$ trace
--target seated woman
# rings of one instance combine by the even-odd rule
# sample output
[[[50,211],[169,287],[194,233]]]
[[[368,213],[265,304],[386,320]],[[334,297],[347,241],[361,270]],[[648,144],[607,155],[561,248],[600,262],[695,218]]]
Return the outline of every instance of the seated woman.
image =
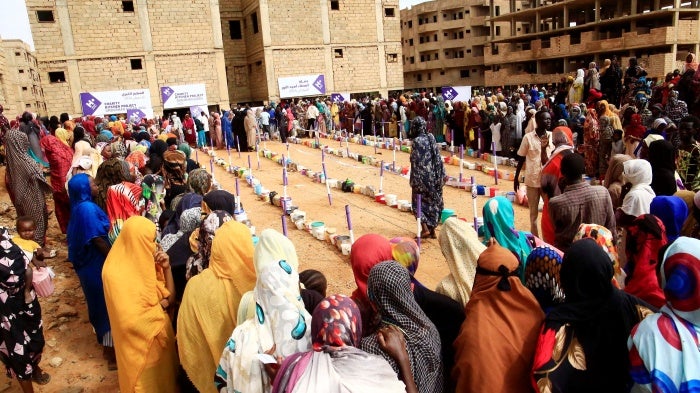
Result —
[[[529,378],[537,337],[544,315],[536,299],[517,277],[519,264],[515,256],[508,250],[497,244],[495,239],[491,239],[489,246],[479,257],[472,295],[465,309],[466,318],[460,329],[460,334],[453,344],[456,350],[455,365],[451,375],[456,379],[457,392],[474,392],[483,391],[486,386],[489,392],[525,392],[529,390]]]
[[[167,254],[162,251],[156,243],[156,225],[145,217],[135,216],[126,220],[121,233],[111,249],[105,262],[102,273],[106,303],[115,344],[120,390],[124,392],[156,392],[169,393],[177,391],[175,385],[178,363],[175,345],[175,337],[167,310],[174,301],[174,285]]]
[[[478,235],[471,225],[456,218],[448,218],[443,224],[439,237],[440,247],[445,258],[450,272],[438,285],[436,292],[446,295],[460,303],[464,308],[470,298],[476,272],[478,256],[487,248],[479,240]]]
[[[238,391],[244,393],[266,392],[270,390],[272,382],[257,356],[266,353],[278,358],[284,358],[299,352],[306,352],[311,348],[310,329],[311,317],[305,309],[300,296],[298,274],[295,265],[286,261],[297,261],[295,248],[289,239],[281,235],[275,236],[275,230],[261,232],[260,244],[271,242],[276,243],[278,247],[257,247],[255,251],[254,262],[257,279],[254,290],[255,317],[237,326],[226,343],[214,378],[217,391]]]
[[[560,273],[561,284],[566,297],[565,302],[554,307],[545,319],[535,354],[533,367],[534,373],[533,386],[540,392],[626,392],[630,389],[629,364],[626,343],[633,326],[653,311],[653,307],[639,299],[615,288],[613,284],[613,265],[606,253],[593,239],[584,239],[573,243],[564,256]]]
[[[698,350],[698,335],[700,331],[700,308],[697,295],[700,281],[700,240],[684,237],[680,237],[665,250],[659,275],[667,302],[658,313],[652,315],[645,319],[634,329],[628,342],[631,369],[630,373],[635,384],[634,391],[643,392],[691,391],[700,384],[700,354]]]
[[[503,196],[498,196],[487,201],[483,209],[484,231],[484,240],[488,243],[491,238],[495,238],[499,245],[508,249],[517,257],[521,266],[519,270],[519,276],[524,282],[524,271],[527,258],[533,248],[528,238],[529,233],[517,230],[514,221],[515,220],[513,207],[511,202]]]
[[[216,392],[212,379],[221,355],[221,350],[225,345],[231,331],[235,328],[239,303],[244,293],[253,289],[256,280],[253,262],[254,249],[249,229],[243,224],[231,220],[219,228],[213,241],[209,267],[190,280],[185,289],[177,320],[178,346],[181,363],[189,378],[200,392]]]
[[[443,365],[441,359],[441,345],[437,329],[417,304],[411,291],[410,275],[407,270],[394,261],[384,261],[371,268],[367,283],[367,294],[381,317],[380,329],[392,325],[398,327],[404,334],[413,376],[419,392],[443,392]],[[399,366],[389,354],[382,348],[376,335],[370,335],[362,338],[361,349],[369,353],[383,356],[391,365],[397,374],[401,372]]]
[[[362,337],[360,311],[351,299],[343,295],[334,295],[323,299],[314,311],[311,323],[312,351],[295,354],[286,358],[276,376],[272,390],[273,393],[299,392],[304,393],[340,391],[350,393],[376,392],[381,393],[395,393],[416,391],[405,344],[401,341],[402,356],[396,359],[408,380],[405,388],[385,359],[380,356],[367,353],[358,348]],[[391,333],[387,329],[382,329],[376,334],[383,337],[377,341],[385,347]],[[398,340],[402,339],[400,331],[394,330],[398,335]]]

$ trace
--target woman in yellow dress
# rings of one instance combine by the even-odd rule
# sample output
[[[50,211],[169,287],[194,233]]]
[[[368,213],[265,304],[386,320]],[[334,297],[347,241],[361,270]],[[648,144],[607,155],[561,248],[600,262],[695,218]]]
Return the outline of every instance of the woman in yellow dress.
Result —
[[[120,391],[124,393],[160,393],[168,393],[177,392],[176,377],[178,364],[175,346],[175,337],[167,310],[174,301],[175,290],[168,255],[162,251],[156,241],[156,227],[153,222],[142,216],[133,216],[126,221],[119,236],[112,247],[105,262],[102,273],[105,297],[111,325],[117,360]]]

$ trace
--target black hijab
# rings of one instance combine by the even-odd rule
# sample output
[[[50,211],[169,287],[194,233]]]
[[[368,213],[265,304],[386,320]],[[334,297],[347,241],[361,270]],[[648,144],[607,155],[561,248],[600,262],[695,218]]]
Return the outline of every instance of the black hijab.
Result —
[[[560,327],[567,324],[572,327],[575,338],[580,343],[584,353],[586,369],[573,375],[561,385],[569,387],[567,391],[576,392],[607,391],[612,392],[628,392],[631,385],[627,344],[627,340],[633,327],[643,318],[644,308],[655,311],[654,307],[633,296],[619,290],[612,285],[613,265],[609,257],[593,239],[586,238],[574,243],[565,253],[560,272],[561,285],[566,297],[565,302],[553,308],[545,321],[545,327],[558,331]]]
[[[651,143],[649,147],[648,159],[652,167],[652,178],[651,187],[657,196],[669,196],[674,195],[677,190],[677,186],[675,178],[675,150],[671,142],[664,140],[658,140]]]
[[[206,194],[203,199],[207,206],[211,211],[223,210],[233,216],[235,208],[235,200],[234,195],[224,190],[215,190]]]

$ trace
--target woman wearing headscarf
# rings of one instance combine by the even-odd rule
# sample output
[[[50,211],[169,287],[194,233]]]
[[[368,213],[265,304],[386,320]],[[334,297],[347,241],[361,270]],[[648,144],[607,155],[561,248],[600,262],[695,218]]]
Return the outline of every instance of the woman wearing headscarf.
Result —
[[[216,147],[220,149],[225,147],[223,142],[222,123],[220,115],[218,112],[213,112],[212,117],[214,137],[214,142]]]
[[[99,167],[94,182],[98,190],[96,195],[94,201],[100,208],[106,211],[107,207],[107,194],[109,187],[126,181],[131,182],[134,180],[130,173],[129,167],[127,162],[114,158],[106,159]]]
[[[514,221],[515,220],[513,207],[511,202],[503,196],[499,196],[489,199],[486,203],[483,209],[484,231],[484,240],[487,244],[491,238],[495,238],[499,245],[508,249],[515,255],[521,265],[518,272],[520,278],[524,281],[524,275],[525,265],[527,258],[533,247],[528,239],[528,233],[516,229]]]
[[[547,315],[539,337],[533,365],[534,374],[533,385],[538,392],[628,392],[632,381],[628,374],[629,364],[626,341],[634,325],[652,312],[652,307],[640,300],[615,288],[613,284],[613,265],[601,247],[593,239],[584,239],[573,243],[564,256],[560,273],[561,284],[566,298],[564,303],[556,306]]]
[[[556,127],[552,132],[552,142],[555,148],[548,160],[542,168],[541,177],[541,186],[543,201],[543,205],[541,223],[543,240],[548,243],[553,244],[555,235],[554,225],[549,215],[549,200],[554,197],[560,195],[562,191],[559,186],[560,182],[563,178],[561,171],[561,164],[562,160],[565,156],[573,153],[573,136],[571,130],[567,127]]]
[[[525,270],[525,285],[532,293],[544,312],[548,312],[555,305],[563,302],[564,297],[560,281],[560,273],[562,257],[558,251],[548,246],[541,246],[533,249],[527,259]]]
[[[177,392],[175,384],[178,364],[175,343],[175,339],[170,319],[166,311],[174,301],[174,285],[168,257],[156,244],[156,225],[144,217],[136,216],[131,218],[125,222],[122,233],[112,247],[103,267],[102,275],[105,296],[116,352],[120,390],[124,392]]]
[[[620,259],[617,249],[617,245],[614,241],[613,235],[611,231],[602,225],[582,223],[579,227],[578,231],[574,237],[574,242],[586,238],[591,238],[599,245],[608,256],[613,264],[614,283],[617,289],[624,289],[626,274],[620,265]]]
[[[596,110],[599,118],[605,116],[609,118],[610,125],[614,129],[623,129],[621,121],[619,117],[613,110],[607,100],[601,100],[596,103]]]
[[[200,168],[200,164],[194,160],[190,158],[191,154],[191,146],[187,143],[183,143],[178,146],[177,150],[178,150],[184,153],[186,157],[186,171],[189,175],[193,170]]]
[[[436,288],[436,292],[446,295],[460,303],[464,307],[468,302],[472,292],[478,257],[486,248],[479,240],[478,235],[471,225],[456,218],[448,218],[443,224],[443,228],[439,236],[439,242],[442,253],[446,260],[450,273],[442,279]]]
[[[436,238],[435,229],[439,222],[444,205],[442,193],[442,188],[445,182],[445,171],[439,149],[436,143],[434,136],[427,131],[425,119],[418,117],[411,122],[411,131],[409,137],[413,140],[411,157],[410,185],[412,189],[412,206],[414,206],[414,214],[418,214],[416,208],[418,195],[421,195],[421,217],[416,217],[421,220],[422,227],[421,238],[429,237]]]
[[[415,301],[411,292],[410,277],[407,270],[393,261],[385,261],[376,265],[371,269],[367,282],[367,291],[368,295],[381,317],[381,327],[392,325],[396,326],[403,332],[414,379],[419,392],[443,392],[443,367],[441,359],[441,345],[437,329]],[[390,355],[381,348],[378,337],[370,334],[362,339],[361,348],[366,352],[382,356],[389,362],[396,373],[400,372],[398,365]]]
[[[91,169],[91,176],[95,177],[97,168],[101,162],[101,157],[97,151],[92,146],[88,140],[84,129],[78,126],[73,132],[73,139],[72,146],[74,153],[71,167],[74,175],[77,171],[81,158],[88,157],[94,161]]]
[[[583,99],[584,82],[584,78],[585,72],[583,69],[578,69],[576,76],[571,87],[569,91],[568,100],[568,104],[572,105],[576,103],[581,103]]]
[[[44,246],[48,223],[48,213],[46,204],[45,195],[52,192],[52,188],[47,182],[38,164],[27,153],[30,147],[28,138],[26,134],[16,129],[11,129],[6,133],[4,142],[7,167],[5,174],[7,189],[18,216],[31,216],[36,225],[34,241]]]
[[[420,252],[415,240],[398,238],[390,241],[392,249],[392,259],[408,269],[411,279],[411,288],[415,301],[437,329],[440,336],[441,343],[453,343],[459,332],[459,327],[464,320],[464,305],[446,295],[430,290],[417,281],[414,276],[418,266]],[[441,357],[443,365],[444,379],[443,392],[454,392],[455,387],[450,377],[450,371],[454,363],[454,351],[452,346],[446,344],[441,347]],[[455,221],[455,217],[448,220]]]
[[[87,174],[78,174],[72,178],[68,185],[70,197],[71,219],[68,227],[67,236],[69,258],[78,277],[87,303],[89,319],[97,337],[97,341],[103,346],[104,355],[108,358],[108,369],[116,369],[116,362],[109,318],[106,305],[102,279],[103,266],[110,249],[108,235],[110,224],[107,215],[92,201],[93,193],[97,190],[93,181]]]
[[[664,225],[668,242],[671,243],[681,236],[681,230],[689,214],[688,208],[683,199],[677,196],[657,196],[652,201],[650,208],[650,213],[660,219]]]
[[[209,267],[188,282],[181,303],[177,320],[178,346],[180,361],[189,378],[200,392],[217,392],[211,378],[215,373],[222,351],[230,334],[236,326],[238,307],[243,294],[254,288],[256,279],[253,263],[254,249],[249,229],[243,224],[231,220],[217,230],[217,235],[213,241]]]
[[[38,163],[44,167],[49,166],[40,145],[41,131],[38,125],[34,121],[33,115],[29,112],[24,112],[22,115],[19,130],[27,136],[29,143],[29,147],[27,151],[27,154]]]
[[[674,195],[678,190],[675,174],[676,166],[675,162],[676,150],[670,142],[663,140],[659,140],[651,143],[649,147],[649,154],[648,159],[652,168],[652,180],[650,184],[656,195]]]
[[[165,189],[164,179],[158,175],[149,174],[145,176],[140,184],[142,188],[142,193],[139,202],[139,208],[143,213],[144,216],[157,224],[163,211],[166,210],[164,205]]]
[[[623,224],[643,214],[649,214],[651,202],[656,195],[650,185],[652,178],[652,168],[648,161],[641,159],[633,159],[623,163],[623,177],[627,183],[631,186],[629,190],[625,195],[618,214],[618,225]]]
[[[698,333],[700,329],[700,307],[697,296],[687,296],[691,294],[697,294],[700,281],[700,259],[700,240],[681,237],[665,251],[659,275],[659,279],[667,300],[659,312],[641,321],[632,333],[628,343],[631,369],[630,373],[635,384],[635,391],[644,392],[691,391],[700,384],[700,351],[698,347]]]
[[[683,190],[674,194],[684,200],[688,208],[688,215],[683,225],[681,232],[682,236],[690,237],[700,239],[700,225],[697,223],[700,222],[700,193],[695,193],[691,191]]]
[[[234,213],[235,205],[235,199],[234,195],[227,191],[223,190],[214,190],[205,194],[203,198],[202,208],[204,213],[208,213],[210,211],[221,210],[225,211],[231,215],[235,214]]]
[[[192,248],[195,253],[187,259],[186,266],[186,279],[188,280],[200,273],[209,266],[212,246],[215,233],[222,225],[229,221],[233,220],[232,215],[222,210],[216,210],[206,213],[206,217],[201,223],[199,229],[194,231],[190,236],[190,244],[195,244]]]
[[[383,236],[375,234],[366,234],[357,239],[352,246],[350,257],[350,262],[357,288],[353,292],[351,296],[361,312],[363,335],[367,336],[375,333],[379,323],[379,316],[374,309],[367,294],[367,281],[372,267],[381,262],[385,261],[389,261],[393,259],[391,244]]]
[[[611,118],[607,116],[599,116],[599,126],[598,131],[599,135],[598,148],[598,168],[597,172],[601,178],[606,174],[610,158],[611,158],[613,137],[613,128],[611,124]]]
[[[6,227],[0,227],[0,247],[3,257],[0,266],[0,296],[4,299],[0,304],[0,315],[3,327],[0,331],[0,345],[3,349],[0,353],[0,360],[5,365],[8,377],[16,377],[23,392],[28,393],[34,393],[32,382],[42,385],[47,384],[51,378],[49,374],[44,372],[39,365],[41,360],[45,343],[43,333],[41,307],[35,292],[31,290],[31,300],[26,299],[25,295],[26,277],[25,272],[28,267],[29,261],[23,250],[11,241],[11,237]]]
[[[257,120],[256,122],[255,116],[252,110],[248,109],[246,113],[244,121],[244,125],[247,141],[248,151],[254,151],[257,144],[256,142],[258,129]]]
[[[139,204],[142,192],[142,187],[128,181],[123,181],[120,183],[109,187],[107,191],[106,202],[106,211],[110,221],[110,226],[109,237],[111,244],[114,244],[126,220],[133,216],[140,216],[142,211]]]
[[[480,392],[487,385],[489,392],[529,392],[528,385],[537,336],[544,317],[537,300],[518,278],[519,262],[511,252],[497,244],[496,240],[491,240],[489,246],[479,257],[472,295],[464,311],[468,315],[461,327],[459,336],[454,342],[456,363],[451,376],[456,380],[458,392]]]
[[[187,191],[187,173],[186,169],[187,163],[185,154],[181,151],[175,150],[169,150],[164,153],[163,160],[162,174],[165,181],[165,189],[166,193],[164,201],[166,206],[170,208],[173,198]]]
[[[627,260],[625,268],[627,275],[624,290],[628,293],[632,294],[657,307],[661,307],[665,301],[662,291],[657,280],[656,271],[660,251],[668,242],[665,228],[662,221],[657,217],[651,214],[645,214],[636,218],[628,228],[625,251]]]
[[[54,210],[56,218],[62,233],[66,233],[67,228],[70,217],[70,204],[66,187],[66,176],[70,169],[72,161],[73,153],[72,149],[53,135],[50,134],[43,137],[40,142],[40,146],[44,151],[49,164],[51,185],[54,202]]]
[[[604,185],[607,189],[611,197],[613,209],[616,209],[622,205],[622,190],[624,183],[623,175],[624,163],[632,158],[628,155],[624,154],[616,154],[611,158],[606,175],[605,173]]]
[[[268,230],[261,233],[260,242],[255,250],[254,262],[257,279],[254,290],[254,297],[256,304],[256,316],[236,327],[224,347],[215,377],[217,391],[226,392],[231,390],[243,393],[269,392],[272,383],[257,355],[267,353],[275,357],[285,357],[311,349],[311,317],[304,307],[299,290],[298,269],[294,266],[297,259],[295,249],[291,241],[273,230]]]
[[[380,393],[397,393],[410,391],[400,381],[386,360],[379,356],[369,354],[358,348],[362,337],[360,311],[351,299],[343,295],[334,295],[323,299],[313,312],[311,327],[312,350],[287,357],[277,373],[272,389],[272,393],[311,392],[328,392],[341,391],[349,393],[361,393],[370,391]]]
[[[599,165],[598,153],[599,149],[599,124],[597,115],[595,109],[591,108],[588,111],[583,127],[583,145],[579,149],[584,155],[586,166],[586,173],[589,177],[596,178],[598,173]]]

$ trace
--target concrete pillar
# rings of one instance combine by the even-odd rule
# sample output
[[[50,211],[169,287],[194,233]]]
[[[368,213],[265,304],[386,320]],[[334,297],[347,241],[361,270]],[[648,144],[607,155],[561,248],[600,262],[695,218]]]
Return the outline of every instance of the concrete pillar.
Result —
[[[82,114],[82,108],[80,100],[80,93],[83,91],[82,86],[78,64],[78,60],[72,59],[66,61],[67,72],[66,79],[69,85],[71,92],[71,96],[73,103],[72,107],[75,114]]]
[[[271,45],[271,30],[269,26],[269,5],[267,0],[259,0],[259,9],[261,24],[263,26],[267,25],[268,27],[261,29],[262,33],[262,41],[263,47],[267,47]]]
[[[75,56],[74,40],[72,30],[70,17],[68,9],[67,0],[56,0],[56,7],[57,17],[60,24],[60,28],[63,41],[65,56]]]
[[[594,13],[594,21],[595,23],[599,22],[601,17],[600,12],[600,0],[595,0],[594,7],[595,12]]]
[[[220,106],[220,108],[225,108],[230,107],[230,104],[227,79],[225,59],[223,49],[217,51],[215,55],[216,59],[217,85],[216,87],[219,95],[218,99],[218,103]]]
[[[563,9],[563,18],[562,23],[564,25],[559,28],[568,28],[569,26],[569,9],[567,5],[565,5]]]
[[[223,49],[223,45],[222,28],[221,23],[219,1],[217,0],[210,0],[212,30],[213,40],[213,47],[219,49]]]
[[[142,40],[144,51],[149,52],[153,51],[153,46],[152,39],[150,23],[148,12],[147,0],[136,0],[135,5],[137,10]]]
[[[638,12],[638,0],[630,0],[631,14],[632,15],[636,15]]]

